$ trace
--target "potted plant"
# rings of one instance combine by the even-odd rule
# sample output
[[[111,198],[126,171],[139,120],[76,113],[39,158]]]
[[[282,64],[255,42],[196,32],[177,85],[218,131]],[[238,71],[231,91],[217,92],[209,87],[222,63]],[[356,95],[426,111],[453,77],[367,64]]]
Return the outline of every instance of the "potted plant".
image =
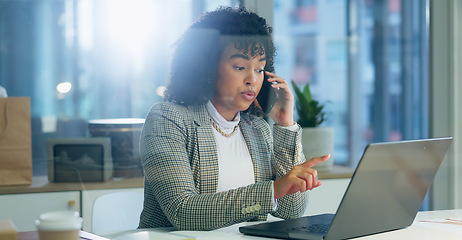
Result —
[[[331,171],[333,166],[334,136],[334,129],[330,127],[319,127],[326,119],[326,114],[324,111],[324,105],[320,104],[319,101],[313,99],[310,90],[309,84],[306,84],[302,92],[300,88],[292,81],[292,86],[294,90],[295,103],[295,107],[298,114],[298,123],[302,128],[302,139],[303,151],[307,160],[316,157],[323,156],[327,154],[331,154],[330,160],[316,165],[314,168],[319,171]]]

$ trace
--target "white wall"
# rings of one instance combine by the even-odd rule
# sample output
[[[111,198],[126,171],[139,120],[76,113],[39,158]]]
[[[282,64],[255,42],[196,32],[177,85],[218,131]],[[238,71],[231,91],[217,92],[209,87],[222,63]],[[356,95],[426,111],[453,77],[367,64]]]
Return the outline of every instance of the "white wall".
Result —
[[[253,11],[257,13],[262,17],[266,19],[268,25],[272,27],[273,26],[274,2],[273,0],[243,0],[243,6],[247,8],[248,10]]]
[[[455,163],[453,171],[454,179],[454,208],[458,209],[462,208],[462,68],[461,70],[462,64],[462,0],[456,0],[450,5],[453,12],[452,25],[453,33],[454,33],[452,41],[453,45],[454,61],[452,65],[454,86],[453,90],[454,94],[454,135],[455,139],[454,148],[454,159]]]
[[[453,143],[437,175],[432,187],[431,204],[431,209],[445,209],[462,208],[462,139],[462,96],[462,71],[460,67],[462,63],[462,33],[461,29],[462,17],[462,0],[430,0],[430,69],[431,137],[454,136]]]

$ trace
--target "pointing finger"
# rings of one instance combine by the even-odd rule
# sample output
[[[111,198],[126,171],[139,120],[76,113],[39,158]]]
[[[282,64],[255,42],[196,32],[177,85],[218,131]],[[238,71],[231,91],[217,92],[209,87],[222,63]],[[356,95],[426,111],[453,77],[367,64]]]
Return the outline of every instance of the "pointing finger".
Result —
[[[314,166],[319,163],[323,162],[329,159],[330,158],[330,154],[327,154],[327,155],[320,157],[313,158],[309,160],[308,160],[302,164],[304,167],[308,167],[310,168]]]

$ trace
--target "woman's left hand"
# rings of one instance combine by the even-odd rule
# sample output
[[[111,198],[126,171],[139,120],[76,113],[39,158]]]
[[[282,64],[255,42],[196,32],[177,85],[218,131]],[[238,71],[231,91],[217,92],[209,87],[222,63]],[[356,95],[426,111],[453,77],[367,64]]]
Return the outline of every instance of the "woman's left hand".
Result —
[[[269,115],[277,125],[282,126],[292,126],[294,123],[293,117],[294,111],[294,97],[292,93],[286,80],[282,78],[271,72],[265,71],[265,74],[269,77],[268,81],[272,83],[271,87],[275,88],[278,94],[278,98],[269,114]]]

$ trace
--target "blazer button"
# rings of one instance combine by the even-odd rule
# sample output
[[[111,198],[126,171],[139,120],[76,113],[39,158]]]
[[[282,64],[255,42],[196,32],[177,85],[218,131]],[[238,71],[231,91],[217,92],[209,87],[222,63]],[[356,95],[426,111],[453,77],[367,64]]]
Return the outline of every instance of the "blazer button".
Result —
[[[246,208],[243,208],[241,212],[243,213],[241,214],[246,214],[247,212]]]
[[[255,207],[256,212],[257,211],[261,210],[261,205],[260,204],[256,204]]]
[[[256,210],[255,206],[251,206],[250,209],[251,212],[257,211]]]

